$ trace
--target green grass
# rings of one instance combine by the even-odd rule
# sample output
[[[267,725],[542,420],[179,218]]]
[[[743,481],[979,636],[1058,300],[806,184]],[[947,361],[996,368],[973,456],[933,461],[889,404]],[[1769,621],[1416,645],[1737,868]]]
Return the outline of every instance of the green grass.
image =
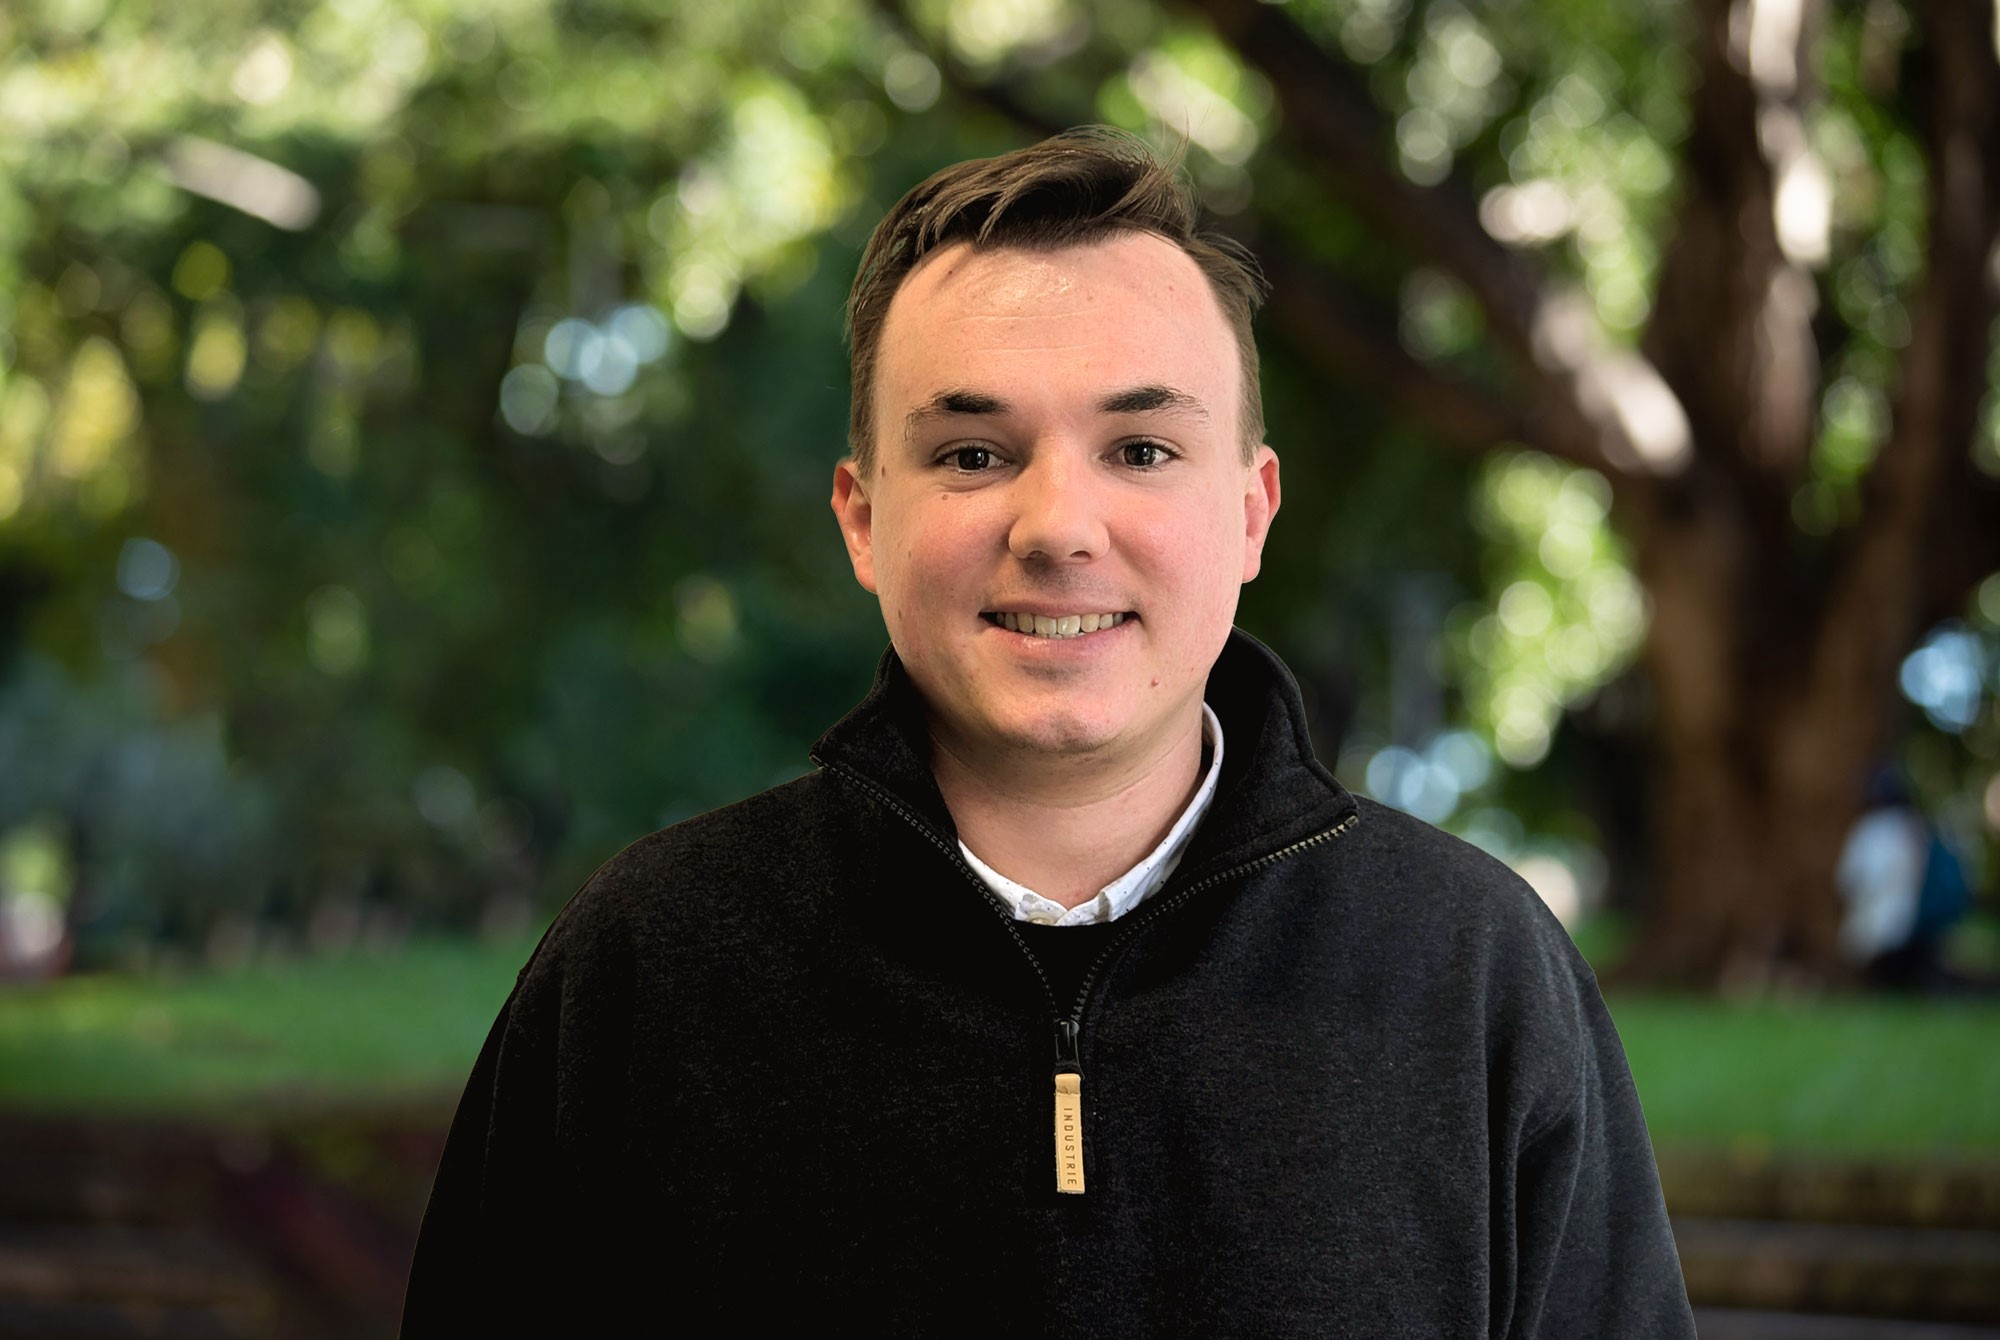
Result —
[[[317,1103],[348,1105],[420,1100],[444,1104],[454,1097],[533,940],[494,944],[418,943],[388,956],[355,954],[168,978],[84,977],[0,993],[0,1106],[213,1114]],[[1611,1003],[1657,1144],[1889,1154],[2000,1153],[2000,1002],[1938,1004],[1853,998],[1798,1004],[1729,1004],[1700,998],[1614,996]]]
[[[220,1111],[247,1104],[421,1098],[454,1095],[533,944],[532,938],[499,943],[419,942],[392,953],[352,953],[223,971],[192,971],[173,977],[81,976],[36,987],[0,991],[0,1104],[21,1107],[165,1112]]]
[[[1726,1145],[1747,1152],[1814,1150],[1912,1155],[1939,1152],[2000,1153],[2000,1002],[1943,1002],[1850,998],[1804,1003],[1726,1004],[1706,999],[1614,995],[1609,1000],[1656,1145]]]

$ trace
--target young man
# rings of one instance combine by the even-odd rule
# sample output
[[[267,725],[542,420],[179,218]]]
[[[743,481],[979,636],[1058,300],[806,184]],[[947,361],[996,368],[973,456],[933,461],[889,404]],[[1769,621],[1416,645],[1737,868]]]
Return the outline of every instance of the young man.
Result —
[[[1589,972],[1530,889],[1473,848],[1344,791],[1313,756],[1296,687],[1281,663],[1230,623],[1280,501],[1278,462],[1263,438],[1249,319],[1261,284],[1245,255],[1197,234],[1186,187],[1129,137],[1086,130],[940,173],[901,201],[874,234],[852,296],[853,455],[836,469],[832,501],[858,581],[879,597],[892,644],[869,697],[819,742],[811,776],[644,839],[609,862],[563,912],[524,971],[478,1062],[451,1134],[414,1265],[404,1334],[595,1333],[620,1322],[698,1333],[807,1307],[819,1326],[892,1335],[1690,1337],[1692,1326],[1636,1096]]]

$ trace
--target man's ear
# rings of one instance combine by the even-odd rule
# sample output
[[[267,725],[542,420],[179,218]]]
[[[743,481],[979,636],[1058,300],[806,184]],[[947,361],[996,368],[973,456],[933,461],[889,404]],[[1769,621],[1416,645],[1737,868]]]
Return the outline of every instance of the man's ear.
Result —
[[[857,463],[851,456],[837,464],[834,474],[831,505],[836,516],[857,582],[870,593],[877,593],[872,558],[872,508]]]
[[[1280,470],[1278,458],[1269,446],[1260,444],[1255,450],[1247,478],[1244,499],[1246,548],[1242,582],[1251,581],[1260,572],[1262,549],[1281,500]]]

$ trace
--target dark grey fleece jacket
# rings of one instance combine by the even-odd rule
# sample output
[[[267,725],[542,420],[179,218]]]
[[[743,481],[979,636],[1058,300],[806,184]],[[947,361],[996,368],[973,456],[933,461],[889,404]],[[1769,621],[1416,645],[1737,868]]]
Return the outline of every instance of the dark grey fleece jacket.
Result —
[[[1497,861],[1419,822],[1346,793],[1313,757],[1295,684],[1271,652],[1237,633],[1208,683],[1228,743],[1217,798],[1167,887],[1111,927],[1023,933],[967,870],[933,779],[913,689],[891,653],[870,696],[819,742],[812,775],[642,839],[606,864],[561,913],[521,975],[479,1058],[457,1114],[422,1230],[403,1319],[405,1337],[527,1334],[707,1334],[805,1314],[816,1331],[894,1335],[1358,1337],[1692,1337],[1693,1328],[1639,1105],[1592,975],[1535,895]],[[1085,1192],[1057,1194],[1053,1090],[1056,1071],[1080,1072]]]

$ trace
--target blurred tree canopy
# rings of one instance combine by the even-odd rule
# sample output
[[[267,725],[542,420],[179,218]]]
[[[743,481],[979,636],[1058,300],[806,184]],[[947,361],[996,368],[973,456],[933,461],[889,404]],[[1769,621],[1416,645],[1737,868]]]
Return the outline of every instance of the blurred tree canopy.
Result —
[[[1180,146],[1219,223],[1256,247],[1276,287],[1263,330],[1271,439],[1285,460],[1288,505],[1241,619],[1292,660],[1348,780],[1530,866],[1551,893],[1602,886],[1648,910],[1648,970],[1703,981],[1832,964],[1832,862],[1868,764],[1898,754],[1968,835],[1999,825],[2000,411],[1989,392],[2000,93],[1992,0],[1491,0],[984,1],[648,7],[616,0],[354,0],[171,8],[126,0],[37,0],[0,13],[0,861],[0,882],[58,908],[86,959],[145,944],[240,944],[249,927],[331,941],[408,924],[462,925],[547,907],[625,840],[802,771],[805,745],[863,693],[883,636],[871,601],[852,584],[824,501],[847,404],[839,309],[860,247],[880,210],[936,166],[1098,119]]]

